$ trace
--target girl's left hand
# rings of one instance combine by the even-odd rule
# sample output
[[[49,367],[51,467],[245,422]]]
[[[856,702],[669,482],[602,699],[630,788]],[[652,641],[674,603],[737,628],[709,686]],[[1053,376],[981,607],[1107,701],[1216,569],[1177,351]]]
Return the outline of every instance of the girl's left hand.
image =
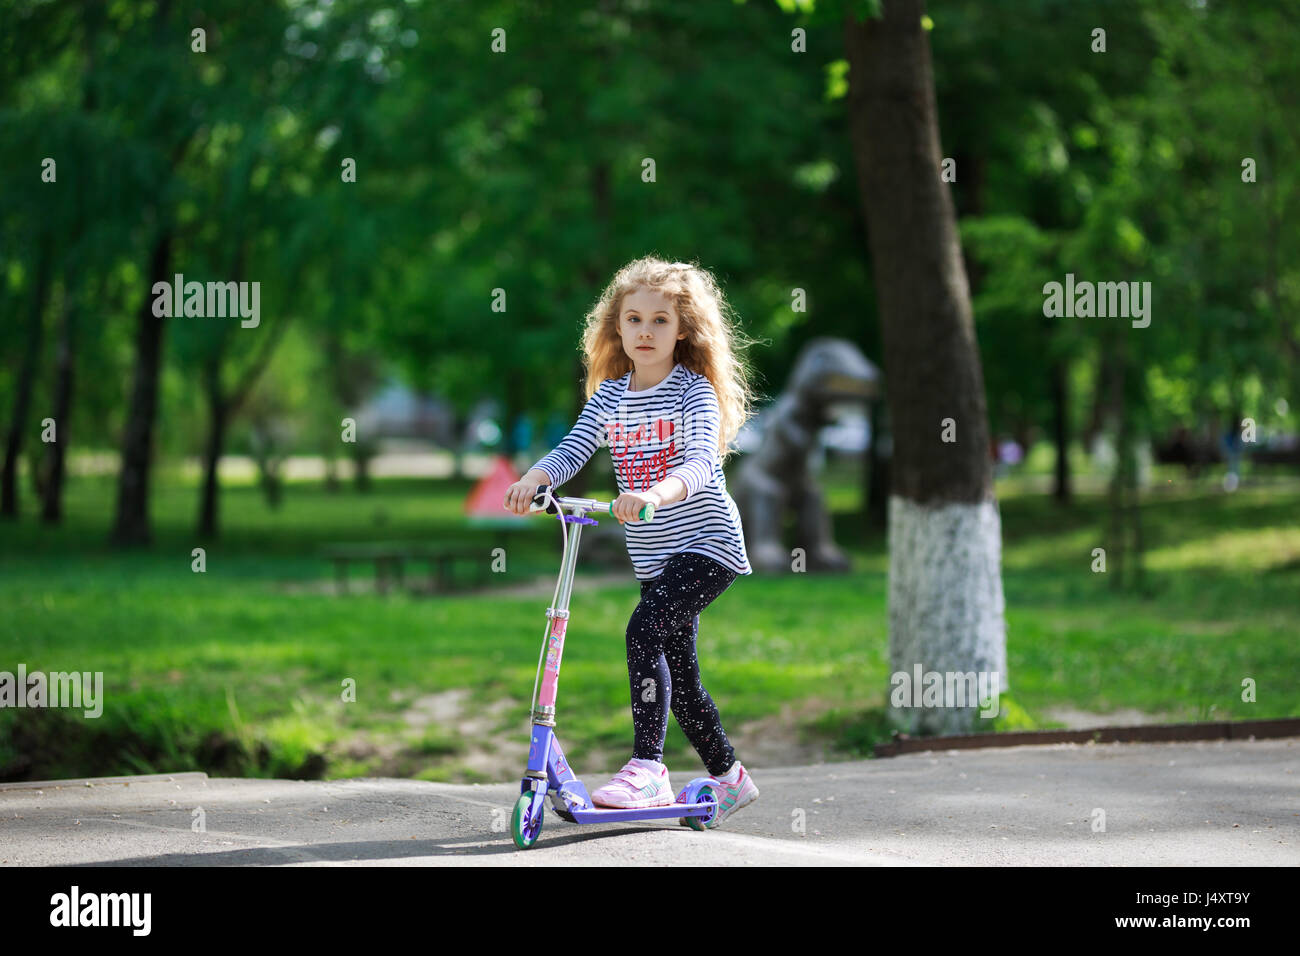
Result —
[[[646,504],[652,504],[657,511],[662,505],[662,499],[656,494],[648,491],[640,493],[623,493],[613,502],[613,513],[622,524],[628,521],[640,522],[639,513]]]

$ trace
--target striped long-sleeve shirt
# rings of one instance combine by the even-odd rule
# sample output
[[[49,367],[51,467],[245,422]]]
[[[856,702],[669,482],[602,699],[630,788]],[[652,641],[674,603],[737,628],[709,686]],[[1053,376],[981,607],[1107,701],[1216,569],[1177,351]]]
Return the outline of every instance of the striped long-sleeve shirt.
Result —
[[[557,447],[532,466],[545,472],[557,487],[571,479],[601,446],[609,447],[620,494],[645,491],[672,475],[686,484],[687,498],[656,509],[652,522],[625,522],[626,544],[638,580],[657,578],[672,555],[685,551],[706,554],[741,575],[753,573],[748,561],[738,507],[727,491],[723,469],[718,460],[720,417],[716,393],[709,379],[678,363],[660,383],[634,393],[627,390],[630,374],[604,381],[588,400],[572,430]]]

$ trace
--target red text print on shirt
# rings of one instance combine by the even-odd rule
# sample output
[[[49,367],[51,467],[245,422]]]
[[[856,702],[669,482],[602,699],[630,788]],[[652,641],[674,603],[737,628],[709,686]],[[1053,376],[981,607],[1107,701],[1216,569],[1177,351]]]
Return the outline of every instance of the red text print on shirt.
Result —
[[[608,442],[617,473],[631,492],[646,491],[667,476],[668,462],[677,451],[673,435],[676,429],[675,422],[659,418],[653,424],[644,423],[632,429],[620,423],[606,423]],[[666,439],[669,444],[654,451],[638,446],[661,445]]]

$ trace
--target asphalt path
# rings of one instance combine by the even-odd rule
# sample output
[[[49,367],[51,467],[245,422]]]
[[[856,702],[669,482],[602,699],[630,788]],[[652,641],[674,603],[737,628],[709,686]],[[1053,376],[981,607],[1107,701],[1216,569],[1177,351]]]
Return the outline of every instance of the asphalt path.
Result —
[[[0,785],[0,865],[256,866],[701,865],[907,865],[1300,866],[1300,738],[1145,744],[1076,744],[920,752],[889,758],[793,767],[751,767],[761,797],[713,830],[701,832],[661,821],[582,825],[563,822],[549,808],[539,841],[526,852],[515,849],[509,833],[509,814],[520,789],[518,779],[487,785],[460,785],[382,778],[318,781],[212,778],[200,773]],[[605,782],[617,768],[581,769],[589,791]],[[678,791],[696,774],[688,771],[670,774]]]

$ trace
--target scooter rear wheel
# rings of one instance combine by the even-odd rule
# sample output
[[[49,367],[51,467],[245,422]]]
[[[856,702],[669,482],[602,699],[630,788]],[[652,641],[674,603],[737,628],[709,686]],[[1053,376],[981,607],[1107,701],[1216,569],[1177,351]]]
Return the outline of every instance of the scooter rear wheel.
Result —
[[[531,791],[520,795],[514,806],[511,818],[511,828],[512,838],[518,849],[527,849],[534,844],[540,835],[544,817],[544,806],[540,803],[533,812],[534,795]]]

